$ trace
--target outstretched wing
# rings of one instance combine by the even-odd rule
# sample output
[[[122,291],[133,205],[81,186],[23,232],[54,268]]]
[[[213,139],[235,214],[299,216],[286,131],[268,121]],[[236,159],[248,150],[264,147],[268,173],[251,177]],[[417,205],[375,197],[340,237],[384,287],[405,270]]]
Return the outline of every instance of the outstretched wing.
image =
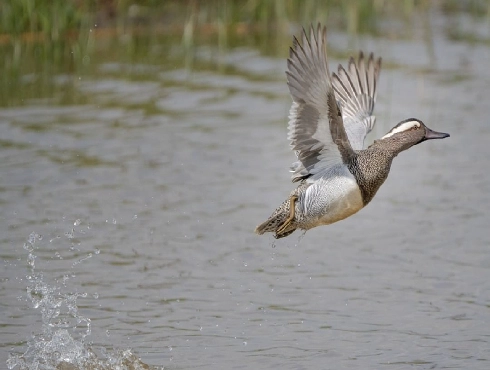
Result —
[[[338,107],[328,68],[326,48],[326,28],[318,25],[317,29],[310,27],[310,38],[303,29],[301,44],[295,37],[287,64],[288,68],[287,75],[289,89],[293,100],[289,115],[288,136],[291,146],[299,159],[291,167],[293,181],[298,181],[342,163],[342,159],[353,154]]]
[[[339,65],[337,74],[332,74],[332,82],[336,95],[338,101],[341,108],[344,125],[350,144],[354,150],[360,150],[364,148],[364,140],[366,136],[372,129],[375,123],[375,116],[372,115],[376,98],[376,87],[381,65],[381,58],[374,60],[373,54],[371,53],[366,63],[363,52],[361,51],[357,62],[351,57],[348,63],[347,70]]]

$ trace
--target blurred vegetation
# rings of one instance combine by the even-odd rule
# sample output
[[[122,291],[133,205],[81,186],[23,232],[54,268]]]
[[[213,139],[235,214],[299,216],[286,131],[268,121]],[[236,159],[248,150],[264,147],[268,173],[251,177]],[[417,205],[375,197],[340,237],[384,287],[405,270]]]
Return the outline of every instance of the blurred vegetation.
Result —
[[[191,68],[197,45],[209,45],[215,47],[218,54],[231,47],[248,46],[259,49],[263,54],[286,56],[292,33],[297,33],[299,26],[319,22],[328,24],[329,29],[339,29],[353,36],[366,33],[379,37],[406,38],[408,26],[416,18],[428,17],[429,10],[434,7],[450,15],[459,14],[490,18],[490,0],[239,0],[2,0],[0,4],[0,47],[3,57],[0,61],[3,72],[0,76],[0,105],[19,104],[19,97],[14,98],[13,91],[24,85],[20,100],[57,95],[74,98],[66,92],[75,91],[74,85],[88,73],[93,74],[96,61],[156,64],[174,57]],[[466,32],[451,24],[449,38],[472,37]],[[54,76],[66,76],[64,85],[55,82]],[[401,24],[396,33],[391,26],[394,22]]]

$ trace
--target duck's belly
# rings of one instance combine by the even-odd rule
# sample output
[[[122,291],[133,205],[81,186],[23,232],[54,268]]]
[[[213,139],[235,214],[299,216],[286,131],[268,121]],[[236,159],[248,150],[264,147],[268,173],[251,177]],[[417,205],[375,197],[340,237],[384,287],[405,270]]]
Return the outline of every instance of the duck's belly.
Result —
[[[321,225],[327,225],[339,221],[348,217],[362,209],[364,205],[361,193],[353,175],[346,169],[341,169],[333,177],[322,177],[313,181],[304,194],[303,199],[299,200],[302,207],[303,221],[300,227],[304,229],[309,229]]]

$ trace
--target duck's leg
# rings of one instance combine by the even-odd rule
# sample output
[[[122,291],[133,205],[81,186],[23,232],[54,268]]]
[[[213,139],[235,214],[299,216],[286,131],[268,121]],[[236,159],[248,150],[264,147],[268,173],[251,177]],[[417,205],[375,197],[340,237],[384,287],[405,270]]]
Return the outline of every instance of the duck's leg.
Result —
[[[293,220],[295,216],[295,202],[297,201],[298,197],[297,195],[292,195],[290,198],[290,202],[289,206],[290,206],[289,214],[288,218],[284,221],[276,231],[276,235],[279,235],[285,232],[288,227]]]

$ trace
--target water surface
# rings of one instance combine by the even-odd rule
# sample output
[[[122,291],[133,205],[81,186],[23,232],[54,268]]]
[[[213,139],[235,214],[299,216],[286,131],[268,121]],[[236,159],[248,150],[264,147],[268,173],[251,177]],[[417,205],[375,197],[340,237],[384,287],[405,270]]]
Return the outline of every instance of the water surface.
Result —
[[[86,71],[81,75],[55,74],[49,81],[50,91],[23,99],[39,83],[36,76],[27,75],[0,109],[1,299],[2,336],[0,358],[5,363],[10,353],[23,353],[34,335],[62,325],[54,319],[44,318],[25,292],[41,281],[67,300],[67,294],[76,295],[76,312],[66,313],[69,335],[103,358],[103,348],[121,350],[128,348],[145,364],[175,369],[323,369],[439,369],[458,368],[487,369],[490,354],[488,322],[490,318],[490,239],[487,210],[490,206],[490,175],[488,169],[490,132],[488,99],[490,88],[488,29],[482,22],[460,16],[457,25],[480,36],[477,41],[449,38],[447,23],[455,20],[434,10],[429,22],[430,38],[414,21],[408,36],[350,36],[334,28],[328,33],[333,67],[360,48],[381,55],[384,61],[376,105],[377,125],[369,140],[380,137],[402,118],[417,117],[434,130],[451,133],[451,139],[420,144],[396,158],[389,178],[370,205],[348,220],[276,241],[270,236],[257,237],[253,231],[292,190],[287,166],[294,160],[285,136],[290,101],[284,77],[285,55],[270,56],[249,45],[239,44],[224,51],[212,45],[197,45],[191,61],[176,56],[182,44],[153,40],[168,56],[159,62],[123,61],[103,53],[92,55]],[[398,35],[399,24],[383,25]]]

